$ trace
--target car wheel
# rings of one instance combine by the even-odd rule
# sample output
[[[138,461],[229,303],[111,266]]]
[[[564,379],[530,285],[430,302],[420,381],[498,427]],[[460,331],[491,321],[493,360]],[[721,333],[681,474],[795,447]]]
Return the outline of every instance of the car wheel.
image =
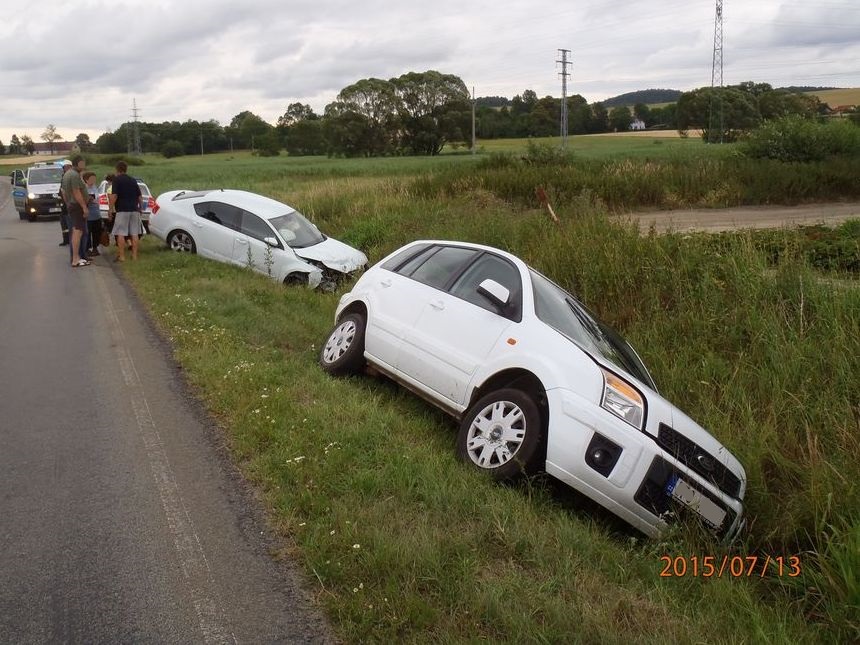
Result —
[[[292,273],[287,275],[284,280],[284,285],[296,287],[300,286],[305,287],[308,285],[308,274],[304,273],[300,273]]]
[[[29,222],[33,222],[37,221],[38,216],[34,214],[31,214],[27,216],[27,218]]]
[[[496,480],[510,480],[522,474],[531,474],[536,469],[543,432],[541,416],[536,403],[528,394],[520,390],[508,388],[495,391],[481,398],[468,410],[461,423],[457,441],[457,454],[460,459],[490,473]]]
[[[364,346],[366,322],[364,316],[356,312],[343,317],[337,324],[328,337],[320,352],[319,361],[322,368],[327,372],[334,375],[343,375],[359,373],[365,367]]]
[[[167,241],[168,246],[173,250],[179,252],[186,252],[194,254],[196,253],[196,243],[190,234],[182,230],[177,230],[170,234]]]

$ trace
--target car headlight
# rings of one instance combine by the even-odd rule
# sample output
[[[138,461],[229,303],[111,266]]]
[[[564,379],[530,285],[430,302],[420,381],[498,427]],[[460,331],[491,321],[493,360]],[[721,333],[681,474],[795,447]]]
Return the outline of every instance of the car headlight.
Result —
[[[629,383],[610,371],[601,368],[604,379],[604,389],[600,406],[639,430],[643,428],[645,415],[644,400],[641,394]]]
[[[34,199],[36,198],[36,194],[31,192],[27,194],[29,199]]]

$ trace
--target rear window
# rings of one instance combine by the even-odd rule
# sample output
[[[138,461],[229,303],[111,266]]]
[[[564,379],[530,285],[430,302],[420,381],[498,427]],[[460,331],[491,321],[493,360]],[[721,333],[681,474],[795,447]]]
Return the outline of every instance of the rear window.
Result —
[[[396,272],[410,259],[414,257],[429,246],[428,244],[418,244],[403,250],[397,253],[380,266],[384,269],[391,271]]]
[[[428,258],[411,273],[410,277],[417,281],[439,289],[444,289],[460,272],[464,266],[478,254],[476,250],[457,247],[442,247]]]
[[[183,191],[174,196],[171,201],[178,201],[191,198],[202,197],[207,195],[214,191],[210,190],[205,190],[201,191]]]

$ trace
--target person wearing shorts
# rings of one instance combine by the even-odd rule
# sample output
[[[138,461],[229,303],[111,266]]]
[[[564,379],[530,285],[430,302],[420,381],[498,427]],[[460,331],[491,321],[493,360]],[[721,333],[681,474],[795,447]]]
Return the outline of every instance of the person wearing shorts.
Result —
[[[142,194],[136,180],[127,174],[127,163],[120,160],[116,165],[116,173],[112,183],[112,188],[110,196],[110,203],[116,210],[112,234],[117,237],[117,255],[114,261],[125,262],[126,238],[131,238],[132,259],[136,261],[138,254],[138,244],[141,231],[141,204]]]

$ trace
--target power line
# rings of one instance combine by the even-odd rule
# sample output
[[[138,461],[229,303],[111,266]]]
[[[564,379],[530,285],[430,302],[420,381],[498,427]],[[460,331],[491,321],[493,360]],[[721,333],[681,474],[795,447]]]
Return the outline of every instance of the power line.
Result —
[[[129,124],[127,136],[129,154],[140,155],[141,153],[141,144],[139,124],[139,110],[136,104],[136,99],[133,99],[133,104],[131,114],[132,120]]]
[[[560,73],[562,80],[562,92],[561,105],[560,128],[561,144],[563,151],[567,145],[568,129],[567,90],[567,79],[570,74],[568,71],[568,66],[572,66],[572,61],[567,60],[570,53],[569,49],[559,49],[562,59],[555,62],[562,64],[562,69]]]
[[[724,120],[722,96],[723,80],[723,0],[716,0],[716,5],[712,67],[711,90],[709,109],[708,143],[723,143],[724,133]],[[719,138],[715,132],[717,126],[719,130]]]

